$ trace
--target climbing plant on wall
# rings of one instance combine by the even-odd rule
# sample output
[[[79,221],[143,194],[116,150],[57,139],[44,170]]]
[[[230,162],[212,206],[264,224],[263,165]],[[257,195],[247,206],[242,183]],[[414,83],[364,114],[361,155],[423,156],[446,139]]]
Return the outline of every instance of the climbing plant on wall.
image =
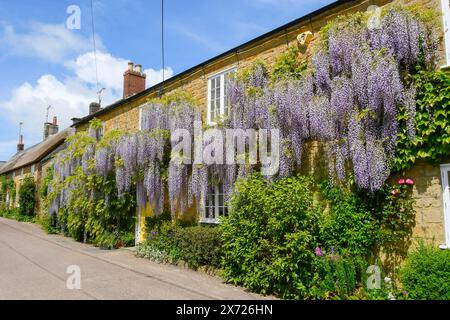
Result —
[[[343,16],[332,21],[322,29],[308,68],[301,72],[301,76],[268,84],[268,74],[263,65],[258,64],[243,77],[239,77],[230,85],[231,115],[228,124],[233,128],[280,128],[282,141],[279,177],[287,176],[300,167],[305,140],[318,140],[326,143],[330,168],[330,177],[344,180],[347,175],[346,166],[351,166],[357,185],[364,189],[379,190],[389,176],[396,155],[397,137],[400,132],[400,124],[404,122],[406,138],[412,141],[416,140],[416,77],[416,67],[420,63],[425,70],[434,70],[438,44],[434,12],[412,7],[389,6],[384,8],[376,25],[368,23],[371,18],[368,12]],[[400,114],[404,117],[399,121]],[[290,58],[285,60],[289,64]]]
[[[79,133],[68,139],[68,147],[56,157],[54,167],[53,178],[48,184],[47,196],[45,202],[50,214],[56,218],[57,224],[61,231],[79,240],[88,241],[103,247],[111,247],[125,245],[134,243],[135,198],[133,192],[122,192],[119,196],[113,167],[116,165],[115,147],[119,142],[123,134],[117,131],[110,132],[101,137],[101,122],[93,119],[88,133]]]
[[[417,92],[415,122],[414,127],[416,134],[416,139],[410,139],[407,133],[407,126],[402,126],[398,136],[397,153],[393,166],[394,171],[403,170],[409,168],[416,160],[423,160],[436,162],[450,155],[450,74],[442,71],[434,72],[428,72],[423,70],[414,76],[414,80]],[[398,120],[401,122],[405,120],[404,109],[398,115]]]

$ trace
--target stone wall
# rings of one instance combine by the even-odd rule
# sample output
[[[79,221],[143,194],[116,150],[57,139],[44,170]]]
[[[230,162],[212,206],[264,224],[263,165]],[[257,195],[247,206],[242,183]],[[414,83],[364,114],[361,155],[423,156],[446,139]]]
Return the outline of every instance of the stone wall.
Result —
[[[443,210],[443,193],[441,181],[440,165],[433,165],[423,162],[416,164],[413,168],[405,173],[405,176],[412,178],[415,182],[413,189],[413,196],[415,199],[416,223],[413,233],[414,240],[422,239],[428,242],[434,242],[437,246],[445,244],[444,211]]]

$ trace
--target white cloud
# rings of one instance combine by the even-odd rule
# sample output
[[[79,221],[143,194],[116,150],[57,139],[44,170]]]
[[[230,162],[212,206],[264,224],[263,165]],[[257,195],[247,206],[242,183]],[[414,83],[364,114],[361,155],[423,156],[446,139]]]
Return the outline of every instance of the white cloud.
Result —
[[[104,87],[113,90],[121,90],[123,83],[123,74],[127,67],[128,60],[117,58],[108,53],[97,52],[98,79],[100,84]],[[75,73],[79,80],[91,84],[96,84],[96,77],[94,53],[92,52],[88,52],[77,57],[75,60],[66,62],[65,66]]]
[[[146,80],[146,84],[147,88],[157,84],[163,81],[163,69],[157,70],[151,68],[149,69],[145,69],[144,72],[147,76]],[[166,80],[170,78],[174,75],[172,68],[168,67],[167,66],[164,70],[164,80]]]
[[[27,147],[42,140],[42,129],[45,119],[46,107],[51,104],[50,119],[53,115],[57,116],[61,129],[71,125],[71,118],[87,116],[88,110],[88,105],[92,102],[97,100],[94,55],[92,51],[78,56],[75,60],[67,61],[63,65],[74,74],[61,80],[50,74],[42,75],[35,85],[26,82],[13,90],[10,99],[6,101],[0,101],[0,111],[10,123],[15,124],[24,121],[24,136]],[[99,82],[100,87],[107,88],[102,94],[103,107],[121,98],[123,85],[123,74],[127,67],[128,60],[115,57],[108,53],[99,52],[97,55]],[[162,70],[155,70],[150,68],[143,71],[147,74],[147,88],[162,80]],[[165,69],[165,79],[173,76],[173,71],[170,67]]]
[[[43,124],[45,120],[46,108],[48,105],[52,105],[51,115],[56,115],[59,120],[61,128],[69,126],[71,117],[84,116],[93,97],[91,89],[75,79],[68,79],[65,81],[60,81],[52,75],[47,74],[42,76],[34,86],[27,82],[13,90],[11,97],[8,101],[0,102],[0,110],[10,122],[16,124],[22,121],[24,122],[23,131],[26,145],[29,146],[41,140],[42,136]]]
[[[33,22],[31,25],[31,30],[27,33],[17,33],[15,29],[10,25],[6,23],[0,24],[0,47],[4,53],[9,53],[13,55],[18,55],[35,57],[55,63],[63,62],[68,56],[88,51],[92,49],[92,39],[89,37],[85,37],[79,34],[79,31],[69,30],[62,24],[48,24]],[[96,37],[96,44],[98,48],[102,49],[103,45],[100,38]]]
[[[50,118],[57,115],[61,130],[71,125],[71,118],[87,116],[89,104],[98,99],[97,93],[95,60],[91,44],[91,39],[80,36],[76,32],[66,29],[64,25],[56,25],[37,23],[33,23],[31,31],[27,33],[18,33],[12,26],[0,22],[0,54],[5,54],[28,56],[52,62],[62,66],[65,70],[64,77],[47,74],[41,76],[36,83],[25,82],[13,90],[7,100],[0,102],[0,113],[3,117],[6,128],[16,128],[19,122],[24,122],[23,130],[26,147],[42,140],[43,128],[47,106],[51,104]],[[120,57],[115,57],[104,49],[99,38],[97,42],[99,49],[96,56],[97,60],[99,86],[106,89],[102,94],[103,107],[122,98],[123,74],[127,67],[128,60]],[[147,88],[162,80],[162,71],[150,68],[143,70],[147,75]],[[0,148],[5,155],[14,153],[16,142],[6,141],[0,141]],[[165,80],[173,75],[173,71],[169,66],[165,71]]]
[[[101,86],[121,93],[123,86],[123,74],[127,67],[129,60],[115,57],[108,53],[97,52],[98,79]],[[66,66],[74,72],[80,80],[90,84],[96,84],[95,63],[95,58],[93,52],[89,52],[79,56],[76,60],[72,61],[66,62]],[[162,69],[158,70],[151,68],[143,70],[147,77],[145,86],[150,87],[162,81],[163,77]],[[164,78],[167,79],[173,76],[174,72],[170,67],[164,68]]]

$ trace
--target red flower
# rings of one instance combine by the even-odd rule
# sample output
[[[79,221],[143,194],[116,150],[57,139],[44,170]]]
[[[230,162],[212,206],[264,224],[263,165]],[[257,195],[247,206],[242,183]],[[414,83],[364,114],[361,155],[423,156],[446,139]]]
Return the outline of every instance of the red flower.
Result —
[[[407,185],[412,186],[414,185],[414,181],[411,179],[407,179],[406,182]]]
[[[405,179],[401,178],[403,179],[401,179],[398,181],[399,185],[404,185],[406,183]]]
[[[321,248],[319,247],[318,246],[315,250],[315,252],[316,256],[321,257],[324,255],[324,254]]]

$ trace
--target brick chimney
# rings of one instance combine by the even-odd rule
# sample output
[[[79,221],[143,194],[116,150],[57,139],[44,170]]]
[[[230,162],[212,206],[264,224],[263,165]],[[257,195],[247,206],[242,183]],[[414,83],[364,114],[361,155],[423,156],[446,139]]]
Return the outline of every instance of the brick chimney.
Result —
[[[124,74],[123,98],[126,98],[145,90],[146,80],[146,75],[142,71],[142,65],[137,65],[133,68],[133,62],[128,62],[128,70]]]
[[[52,123],[48,122],[44,124],[44,130],[43,139],[45,140],[50,136],[55,134],[58,133],[59,129],[59,127],[57,121],[57,117],[55,116],[54,115]]]
[[[24,150],[23,135],[20,135],[19,139],[19,143],[17,145],[17,152],[23,151]]]
[[[91,115],[99,111],[101,108],[100,104],[96,102],[92,102],[89,106],[89,115]]]

